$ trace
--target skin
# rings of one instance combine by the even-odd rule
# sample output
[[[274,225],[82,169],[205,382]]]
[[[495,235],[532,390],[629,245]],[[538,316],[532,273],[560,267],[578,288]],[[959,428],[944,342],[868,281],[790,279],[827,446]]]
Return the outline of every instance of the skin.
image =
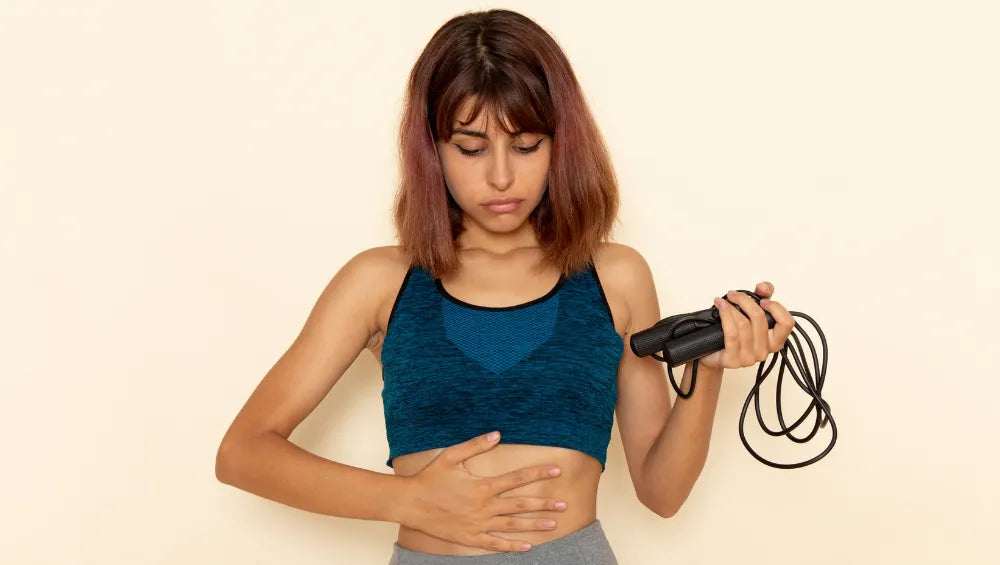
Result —
[[[551,151],[552,137],[539,133],[522,133],[512,138],[494,124],[488,122],[488,114],[484,108],[475,121],[466,126],[455,123],[456,132],[450,140],[438,140],[437,149],[448,191],[463,210],[466,230],[458,237],[457,244],[464,262],[467,258],[479,261],[508,259],[519,250],[538,250],[538,240],[526,218],[542,199],[546,188]],[[497,213],[484,208],[482,204],[493,199],[509,197],[525,199],[515,211],[508,213]],[[459,110],[458,115],[466,120],[471,110],[472,100],[467,100]],[[484,132],[487,139],[461,131]],[[462,150],[475,152],[475,155],[465,155]]]
[[[456,127],[485,133],[486,138],[458,133],[448,140],[439,141],[437,147],[448,191],[464,211],[465,230],[456,241],[463,267],[457,275],[441,280],[447,291],[454,296],[469,303],[486,306],[503,306],[520,304],[544,295],[555,285],[560,274],[555,267],[539,269],[540,252],[537,238],[527,219],[544,195],[551,152],[551,136],[537,133],[524,133],[512,138],[490,121],[485,109],[471,124]],[[552,519],[556,524],[549,530],[490,533],[499,537],[537,544],[565,536],[586,526],[596,519],[596,495],[602,464],[591,456],[575,450],[559,447],[502,443],[465,461],[467,470],[477,476],[497,476],[518,469],[535,465],[551,465],[562,469],[559,477],[530,483],[506,492],[502,496],[556,497],[567,502],[567,509],[517,513],[512,516]],[[397,542],[401,547],[431,553],[455,555],[479,555],[493,553],[489,550],[456,544],[401,525]],[[399,456],[392,461],[395,474],[408,477],[421,470],[443,450],[439,448]],[[525,198],[520,206],[511,213],[497,213],[482,207],[482,202],[505,197]],[[379,316],[380,331],[383,337],[395,296],[388,293]],[[625,335],[623,302],[611,300],[619,335]],[[471,101],[466,101],[456,116],[466,119],[471,109]],[[405,275],[405,257],[398,255],[399,281]],[[380,360],[381,338],[370,350]],[[473,156],[463,155],[460,148],[478,153]]]
[[[545,194],[552,138],[540,133],[523,133],[512,138],[489,121],[485,109],[472,123],[455,127],[484,133],[482,137],[459,132],[447,140],[439,140],[437,148],[448,191],[464,211],[465,230],[456,241],[463,266],[458,273],[441,281],[448,293],[468,303],[491,307],[521,304],[546,294],[558,281],[559,270],[541,264],[537,237],[526,219]],[[618,381],[619,403],[615,408],[629,469],[639,500],[664,517],[672,515],[681,502],[659,503],[660,499],[682,500],[687,494],[658,495],[643,472],[650,448],[665,429],[671,406],[662,364],[651,358],[636,358],[628,348],[633,322],[641,331],[661,319],[648,266],[633,248],[617,243],[604,243],[594,253],[594,263],[604,288],[616,330],[625,343]],[[535,545],[569,535],[595,521],[598,484],[602,475],[600,462],[586,453],[560,447],[502,443],[465,461],[465,468],[475,476],[490,477],[537,465],[551,465],[561,470],[559,477],[531,482],[500,495],[554,498],[567,502],[565,510],[545,510],[516,513],[510,516],[551,519],[550,529],[487,533],[510,540],[524,541]],[[763,312],[746,294],[734,293],[728,297],[752,315],[750,319],[727,307],[722,314],[728,348],[703,359],[705,370],[716,369],[720,378],[722,369],[749,366],[767,350],[776,351],[784,341],[791,316],[775,301],[765,307],[783,324],[770,331],[762,324]],[[394,265],[385,281],[377,317],[377,330],[367,347],[380,363],[382,343],[395,297],[409,264],[398,248],[389,246],[378,251]],[[397,543],[404,548],[430,553],[453,555],[484,555],[494,551],[461,545],[400,525]],[[393,463],[393,472],[401,477],[417,474],[443,450],[439,448],[398,456]],[[484,202],[505,196],[525,199],[514,212],[496,213],[481,206]],[[699,472],[704,457],[669,454],[670,460]],[[772,284],[762,281],[754,290],[765,299],[773,295]],[[712,421],[717,390],[714,395],[702,393],[712,407],[706,418]],[[468,100],[456,116],[467,120],[472,100]],[[707,446],[707,437],[693,444]],[[476,152],[474,156],[463,155],[462,150]],[[678,453],[695,447],[680,447]]]
[[[291,506],[323,514],[400,523],[398,542],[402,547],[437,554],[470,555],[517,550],[521,540],[537,545],[573,533],[596,519],[596,495],[601,463],[585,453],[559,447],[500,444],[469,456],[445,472],[440,465],[426,466],[443,450],[437,449],[396,457],[393,472],[402,477],[472,477],[463,484],[491,487],[463,493],[482,502],[474,521],[501,517],[503,531],[467,532],[457,523],[424,523],[419,496],[442,496],[437,486],[424,493],[425,483],[361,469],[315,456],[287,441],[292,431],[313,411],[366,347],[379,362],[390,311],[409,265],[397,246],[366,249],[346,263],[323,290],[299,335],[263,378],[226,432],[216,456],[216,476],[220,481]],[[779,323],[772,331],[765,327],[762,310],[743,293],[732,298],[750,318],[729,307],[721,317],[727,348],[699,366],[698,392],[673,408],[663,364],[649,356],[637,358],[627,345],[633,329],[648,329],[662,318],[650,268],[635,248],[608,242],[594,250],[593,259],[606,295],[615,331],[624,339],[624,350],[618,368],[615,414],[627,467],[639,501],[662,518],[675,515],[692,489],[707,455],[723,368],[748,367],[781,347],[795,322],[777,301],[762,305]],[[545,192],[551,139],[534,133],[511,139],[487,123],[485,114],[467,128],[485,132],[483,139],[465,134],[442,142],[437,146],[450,193],[465,210],[466,230],[458,240],[462,269],[442,282],[449,293],[469,303],[493,307],[520,304],[548,293],[560,273],[542,264],[535,235],[526,220]],[[526,200],[515,213],[495,214],[479,205],[500,195],[513,195]],[[493,494],[493,478],[507,475],[519,486]],[[427,528],[465,543],[456,544],[402,524]],[[773,296],[774,285],[760,283],[755,292],[766,298]],[[550,465],[563,471],[555,479],[543,473]],[[681,387],[687,391],[691,364],[687,365]],[[557,523],[547,529],[536,523],[545,517]],[[459,147],[480,152],[475,158],[462,155]],[[558,498],[569,503],[562,511],[552,505]],[[492,497],[516,499],[499,505]],[[540,140],[537,152],[523,153]],[[527,511],[508,515],[510,507]]]

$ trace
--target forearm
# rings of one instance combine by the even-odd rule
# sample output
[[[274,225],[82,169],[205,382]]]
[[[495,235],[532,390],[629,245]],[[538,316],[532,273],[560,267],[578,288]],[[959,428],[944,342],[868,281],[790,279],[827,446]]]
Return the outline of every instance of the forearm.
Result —
[[[277,434],[266,434],[220,450],[216,464],[216,476],[222,482],[265,498],[311,512],[341,517],[394,522],[399,523],[400,519],[398,501],[405,499],[406,478],[390,474],[380,473],[343,464],[320,457],[301,448]]]
[[[677,512],[689,495],[703,468],[708,454],[713,424],[721,388],[723,369],[712,370],[699,366],[696,384],[692,395],[688,398],[677,398],[666,424],[651,446],[643,465],[642,480],[649,498],[648,505],[660,515],[671,516]],[[686,393],[690,390],[690,382],[693,361],[685,366],[680,389]]]

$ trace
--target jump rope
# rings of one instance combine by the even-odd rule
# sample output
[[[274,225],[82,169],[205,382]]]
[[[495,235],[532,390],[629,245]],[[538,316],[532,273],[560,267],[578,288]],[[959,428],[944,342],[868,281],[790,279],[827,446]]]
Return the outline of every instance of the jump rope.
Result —
[[[823,458],[832,450],[837,438],[837,428],[830,412],[830,405],[821,398],[827,368],[827,342],[823,332],[811,317],[801,312],[789,311],[792,316],[805,319],[814,327],[820,337],[823,353],[821,366],[812,341],[797,322],[790,335],[779,352],[782,363],[777,376],[775,401],[778,420],[782,428],[778,430],[769,429],[762,418],[759,393],[761,385],[773,368],[780,356],[772,354],[770,364],[764,369],[766,359],[759,364],[756,381],[743,407],[739,427],[740,438],[746,448],[756,459],[769,466],[781,469],[792,469],[807,466]],[[724,335],[718,309],[714,306],[707,309],[666,317],[649,328],[634,334],[630,339],[630,347],[637,357],[649,356],[667,364],[669,380],[680,398],[689,398],[694,392],[699,358],[725,348]],[[750,401],[754,401],[757,418],[762,429],[770,436],[784,436],[796,443],[805,443],[812,439],[820,429],[830,424],[832,433],[829,445],[818,455],[803,462],[786,464],[767,461],[751,448],[744,435],[744,422]],[[813,399],[800,417],[789,426],[785,425],[781,401],[783,374],[786,368],[803,391],[810,395]],[[693,361],[690,390],[683,394],[674,378],[672,368]],[[814,408],[816,415],[812,430],[803,437],[796,437],[791,433],[804,422]],[[814,367],[819,367],[815,380],[810,372],[805,353],[796,334],[796,329],[809,346]],[[765,310],[768,327],[773,328],[777,321]],[[761,297],[755,293],[740,289],[760,304]],[[721,296],[743,314],[743,310],[725,297],[724,292]],[[789,361],[790,356],[798,370],[798,374]]]

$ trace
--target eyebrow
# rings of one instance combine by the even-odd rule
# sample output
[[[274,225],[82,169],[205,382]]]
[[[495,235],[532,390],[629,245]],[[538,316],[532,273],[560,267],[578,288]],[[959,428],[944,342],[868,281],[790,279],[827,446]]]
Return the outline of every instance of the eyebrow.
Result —
[[[464,128],[455,128],[453,131],[453,135],[458,134],[462,134],[480,138],[484,139],[488,139],[487,135],[483,132]],[[511,132],[511,136],[515,137],[520,134],[525,132],[521,130],[516,130],[518,131]]]

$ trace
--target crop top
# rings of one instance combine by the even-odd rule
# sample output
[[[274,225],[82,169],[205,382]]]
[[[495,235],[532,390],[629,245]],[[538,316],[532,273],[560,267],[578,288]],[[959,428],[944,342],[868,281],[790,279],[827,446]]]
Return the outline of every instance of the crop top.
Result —
[[[514,306],[492,307],[469,304],[450,295],[438,279],[419,266],[413,264],[404,277],[391,311],[381,351],[383,388],[381,393],[389,448],[388,467],[398,455],[457,444],[493,430],[501,431],[500,443],[558,446],[577,450],[597,458],[604,472],[617,395],[617,368],[624,351],[624,340],[616,331],[607,299],[592,261],[585,270],[560,279],[546,295]]]

